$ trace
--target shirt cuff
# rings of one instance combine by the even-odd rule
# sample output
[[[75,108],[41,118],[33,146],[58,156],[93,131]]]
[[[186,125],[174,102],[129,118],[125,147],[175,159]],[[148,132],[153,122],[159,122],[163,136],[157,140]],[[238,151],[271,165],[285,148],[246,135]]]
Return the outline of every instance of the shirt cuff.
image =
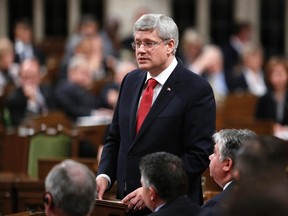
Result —
[[[111,184],[111,180],[109,176],[105,174],[99,174],[96,178],[96,180],[101,177],[103,177],[107,179],[108,180],[108,184],[107,189],[109,188]]]

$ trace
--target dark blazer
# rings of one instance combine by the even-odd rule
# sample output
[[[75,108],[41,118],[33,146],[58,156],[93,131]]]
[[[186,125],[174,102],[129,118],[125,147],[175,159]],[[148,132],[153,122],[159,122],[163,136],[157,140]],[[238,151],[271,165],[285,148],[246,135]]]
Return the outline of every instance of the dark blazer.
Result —
[[[221,207],[225,206],[226,201],[227,203],[228,198],[233,192],[235,188],[236,183],[235,182],[231,182],[227,187],[227,188],[220,193],[216,195],[210,199],[203,205],[202,204],[201,208],[203,211],[212,209],[216,207]]]
[[[27,111],[27,97],[25,96],[23,91],[21,87],[19,87],[8,96],[6,104],[8,109],[10,113],[11,122],[13,126],[18,126],[21,121],[26,117]],[[52,88],[48,85],[40,85],[39,89],[41,93],[44,98],[46,105],[49,111],[57,109],[57,105],[55,100],[55,96]]]
[[[230,39],[221,46],[222,50],[224,62],[224,70],[226,82],[229,90],[232,91],[233,91],[233,82],[235,67],[240,64],[240,56],[238,52],[232,45]]]
[[[33,45],[32,46],[32,50],[34,58],[36,58],[41,66],[46,66],[46,57],[44,52],[40,49]],[[15,52],[14,58],[14,62],[19,64],[24,60],[20,55]]]
[[[91,115],[91,111],[99,108],[100,104],[99,100],[96,95],[92,94],[89,90],[83,88],[69,81],[64,80],[66,81],[61,82],[56,88],[56,96],[57,102],[60,108],[69,116],[74,120],[78,117],[83,116],[89,116]]]
[[[284,106],[286,106],[284,108],[283,119],[277,119],[276,108],[276,102],[274,98],[273,93],[272,91],[268,91],[266,94],[259,98],[257,103],[255,115],[257,119],[265,119],[274,121],[283,125],[288,125],[288,91],[286,94],[286,98]]]
[[[120,92],[112,123],[110,127],[109,133],[103,149],[102,156],[98,171],[98,174],[106,174],[112,179],[112,185],[117,179],[118,188],[117,197],[122,198],[129,193],[141,186],[140,179],[139,162],[142,156],[153,152],[164,151],[174,154],[182,158],[189,178],[189,190],[188,194],[193,201],[201,204],[203,200],[201,185],[201,175],[207,167],[209,163],[208,156],[213,152],[213,143],[211,139],[212,135],[215,131],[215,102],[213,93],[211,87],[204,79],[188,70],[179,63],[178,64],[164,85],[156,100],[151,108],[138,133],[136,135],[136,117],[139,100],[146,78],[147,72],[138,69],[127,74],[121,85]]]
[[[180,197],[167,203],[156,212],[154,212],[148,215],[149,216],[195,216],[198,214],[200,207],[194,203],[193,204],[189,198],[185,196],[186,197]]]

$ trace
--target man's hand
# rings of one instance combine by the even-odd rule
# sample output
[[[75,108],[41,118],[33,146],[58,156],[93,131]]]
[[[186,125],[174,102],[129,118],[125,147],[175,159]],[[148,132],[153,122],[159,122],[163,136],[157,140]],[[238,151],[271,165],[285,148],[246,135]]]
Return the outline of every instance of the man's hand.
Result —
[[[29,99],[27,100],[36,101],[36,99],[37,87],[34,85],[24,85],[22,88],[25,96]]]
[[[128,194],[122,201],[123,203],[127,203],[128,205],[127,210],[129,211],[133,210],[134,211],[140,210],[146,208],[146,206],[143,199],[143,188],[141,187]]]
[[[101,200],[103,199],[103,197],[104,193],[108,186],[108,180],[104,177],[98,177],[97,179],[96,177],[96,182],[97,198]]]

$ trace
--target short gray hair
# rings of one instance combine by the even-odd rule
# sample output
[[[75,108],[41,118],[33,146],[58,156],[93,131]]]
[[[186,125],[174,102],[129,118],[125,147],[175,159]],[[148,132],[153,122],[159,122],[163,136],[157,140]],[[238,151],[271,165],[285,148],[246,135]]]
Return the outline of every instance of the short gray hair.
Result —
[[[137,31],[151,31],[156,30],[159,37],[163,39],[164,40],[169,39],[173,39],[175,42],[173,53],[173,55],[175,55],[179,42],[179,33],[178,28],[176,24],[173,20],[173,19],[165,15],[161,14],[145,14],[138,19],[134,25],[133,32],[134,33]]]
[[[256,133],[250,130],[246,129],[238,129],[240,130],[234,129],[223,129],[213,135],[214,144],[215,143],[219,143],[219,150],[220,158],[219,158],[221,162],[226,159],[231,158],[234,162],[235,160],[237,151],[238,151],[243,144],[244,143],[251,141],[256,140],[257,136]]]
[[[96,197],[96,188],[95,175],[84,165],[78,162],[71,160],[64,160],[63,162],[55,166],[49,173],[45,180],[45,186],[46,192],[50,193],[52,197],[54,207],[61,210],[64,213],[70,215],[84,216],[88,214],[93,210],[94,204]]]

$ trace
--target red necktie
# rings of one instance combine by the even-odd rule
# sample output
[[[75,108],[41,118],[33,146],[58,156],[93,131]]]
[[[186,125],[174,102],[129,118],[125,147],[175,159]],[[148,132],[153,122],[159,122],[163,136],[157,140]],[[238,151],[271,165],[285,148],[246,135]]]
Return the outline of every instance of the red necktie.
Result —
[[[148,83],[143,93],[142,97],[138,110],[137,123],[136,128],[136,132],[138,132],[145,118],[149,111],[152,104],[153,94],[154,89],[157,84],[157,81],[154,79],[150,78],[148,81]]]

